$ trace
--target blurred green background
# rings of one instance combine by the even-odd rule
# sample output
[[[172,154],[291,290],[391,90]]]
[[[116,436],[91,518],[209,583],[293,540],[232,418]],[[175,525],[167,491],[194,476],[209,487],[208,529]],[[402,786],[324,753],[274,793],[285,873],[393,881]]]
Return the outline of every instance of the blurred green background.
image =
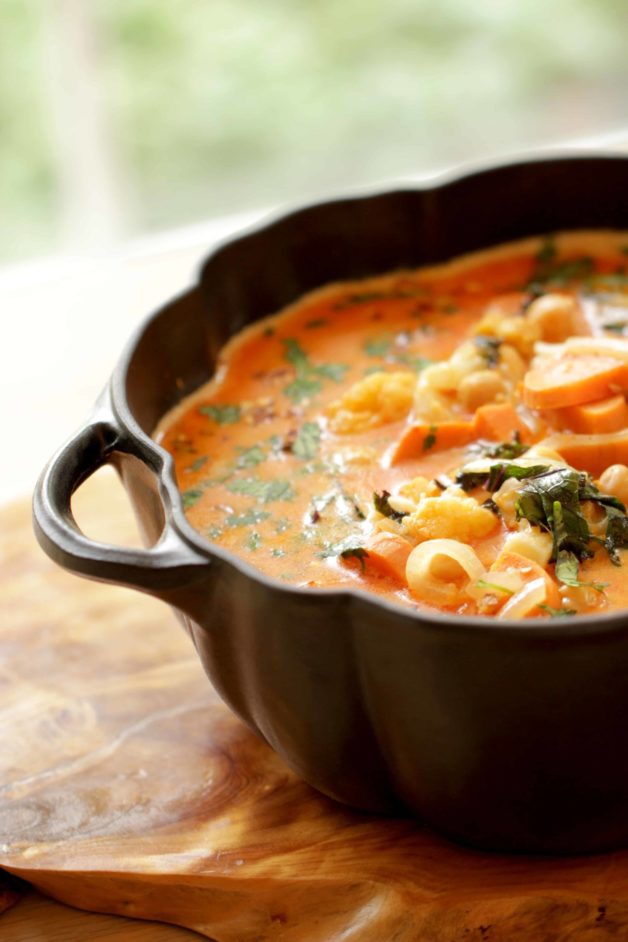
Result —
[[[8,261],[42,253],[96,249],[142,232],[177,226],[246,209],[276,205],[356,185],[415,174],[468,159],[628,127],[628,5],[622,0],[466,0],[385,0],[40,0],[0,0],[0,260]]]

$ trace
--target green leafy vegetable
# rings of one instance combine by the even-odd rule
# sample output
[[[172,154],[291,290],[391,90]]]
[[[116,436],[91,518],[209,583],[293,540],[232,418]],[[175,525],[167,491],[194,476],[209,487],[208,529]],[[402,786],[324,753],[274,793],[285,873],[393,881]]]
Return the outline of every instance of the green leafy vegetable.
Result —
[[[197,488],[192,488],[182,492],[183,509],[188,509],[195,505],[202,496],[204,490]]]
[[[593,273],[595,269],[594,259],[588,256],[581,256],[573,259],[559,260],[557,248],[551,236],[544,244],[536,255],[534,268],[527,288],[534,293],[541,293],[542,289],[549,285],[560,287],[572,282],[589,278]]]
[[[389,500],[391,493],[384,489],[381,494],[375,492],[373,495],[373,503],[376,510],[382,515],[395,521],[400,521],[408,514],[397,511],[390,505]]]
[[[517,429],[513,434],[513,438],[511,442],[502,443],[497,445],[490,445],[483,450],[484,456],[492,458],[499,458],[509,460],[515,459],[526,453],[529,449],[529,446],[522,443],[520,434]]]
[[[576,609],[565,608],[557,608],[545,604],[539,603],[538,607],[554,618],[561,617],[566,617],[576,615],[577,613]]]
[[[291,450],[294,455],[303,460],[309,460],[315,457],[319,448],[321,436],[321,431],[319,425],[314,422],[305,422],[300,428],[296,438],[291,446]]]
[[[383,335],[378,337],[368,338],[364,344],[364,349],[367,354],[372,357],[384,357],[390,350],[392,339],[389,335]]]
[[[199,412],[208,416],[221,425],[233,424],[239,421],[241,416],[241,407],[236,404],[211,404],[199,407]]]
[[[226,519],[226,524],[230,527],[234,528],[239,527],[254,525],[270,517],[269,512],[251,509],[241,514],[231,514]]]
[[[422,451],[427,451],[434,447],[437,441],[437,428],[435,425],[431,425],[427,434],[423,442]]]
[[[258,549],[262,542],[261,535],[257,531],[253,531],[249,537],[247,543],[247,547],[250,551],[254,551]]]
[[[202,468],[206,463],[209,457],[205,456],[201,456],[196,459],[192,463],[186,470],[195,473],[202,469]]]
[[[236,468],[248,468],[255,467],[266,459],[266,454],[262,448],[258,445],[254,445],[249,448],[241,450],[236,459]]]
[[[255,498],[264,504],[279,500],[291,500],[294,496],[294,491],[289,481],[278,479],[268,481],[253,477],[241,478],[230,481],[226,486],[231,493],[244,494]]]
[[[628,522],[624,505],[614,497],[601,493],[587,474],[568,468],[547,471],[526,481],[522,486],[516,506],[517,514],[552,534],[553,540],[552,560],[556,562],[556,577],[565,584],[574,586],[589,585],[600,592],[604,588],[604,584],[584,583],[579,580],[579,563],[593,555],[590,545],[596,538],[592,537],[587,520],[582,511],[581,502],[592,501],[605,510],[607,523],[605,540],[601,540],[614,564],[620,564],[617,549],[628,547]]]
[[[284,359],[294,367],[296,375],[294,380],[284,388],[284,394],[294,402],[298,403],[317,394],[322,388],[322,380],[327,379],[336,382],[340,382],[348,369],[347,365],[330,363],[317,365],[312,364],[309,358],[297,340],[292,338],[284,338]]]
[[[362,547],[350,547],[340,552],[339,555],[344,559],[355,558],[359,560],[361,571],[365,572],[365,560],[369,555],[368,551]]]
[[[546,465],[523,466],[511,463],[496,463],[490,467],[488,471],[463,471],[458,473],[455,480],[457,484],[461,486],[463,490],[468,491],[481,487],[492,493],[500,488],[505,481],[512,478],[519,480],[537,476],[548,470]]]
[[[478,579],[475,585],[480,588],[485,588],[491,591],[496,591],[511,596],[515,593],[510,589],[501,585],[489,582],[483,579]]]

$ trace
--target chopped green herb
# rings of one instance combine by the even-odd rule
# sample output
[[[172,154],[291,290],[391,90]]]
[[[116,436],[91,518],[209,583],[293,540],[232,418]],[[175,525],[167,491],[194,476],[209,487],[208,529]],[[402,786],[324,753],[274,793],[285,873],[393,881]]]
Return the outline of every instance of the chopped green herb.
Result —
[[[322,379],[328,379],[338,383],[342,380],[348,368],[346,365],[330,363],[317,365],[311,363],[308,356],[302,348],[298,341],[292,338],[284,338],[284,359],[294,367],[296,374],[295,379],[285,387],[284,392],[293,402],[298,403],[317,394],[322,388]]]
[[[576,609],[565,608],[557,608],[541,603],[537,606],[553,618],[562,617],[566,617],[576,615],[577,613]]]
[[[248,468],[255,467],[266,459],[266,455],[263,449],[259,445],[255,445],[241,451],[236,458],[236,468]]]
[[[274,336],[276,331],[274,327],[272,326],[268,326],[263,330],[263,335],[266,337],[270,337]]]
[[[316,329],[325,326],[329,323],[327,319],[321,318],[316,318],[306,322],[304,326],[307,329]]]
[[[353,547],[343,550],[338,554],[344,559],[355,558],[359,560],[360,566],[363,573],[365,570],[365,563],[364,561],[369,555],[368,551],[362,547]]]
[[[390,505],[389,500],[391,495],[389,491],[383,490],[381,494],[374,492],[373,497],[373,503],[376,510],[382,515],[395,521],[400,521],[408,514],[397,511]]]
[[[428,433],[424,439],[422,449],[424,452],[429,450],[435,446],[437,439],[437,428],[435,425],[431,425],[429,429]]]
[[[268,503],[279,500],[291,500],[294,496],[294,491],[289,481],[278,479],[267,481],[251,477],[249,478],[241,478],[233,480],[227,484],[227,488],[231,493],[242,494],[254,497],[262,503]]]
[[[192,472],[199,472],[206,463],[209,457],[205,456],[201,456],[195,460],[186,470]]]
[[[285,550],[279,548],[275,548],[271,550],[271,556],[278,558],[283,558],[286,554]]]
[[[285,532],[291,528],[291,524],[290,521],[284,518],[280,518],[275,525],[275,531],[277,534],[281,534]]]
[[[607,331],[617,333],[622,335],[628,326],[628,321],[608,323],[602,325],[604,330]]]
[[[491,445],[484,449],[484,453],[486,457],[495,458],[501,458],[509,460],[516,459],[528,451],[530,446],[526,445],[521,442],[521,437],[519,431],[515,430],[512,441],[495,445]]]
[[[183,509],[188,509],[195,505],[202,496],[204,490],[197,488],[192,488],[182,492]]]
[[[241,406],[234,404],[212,404],[199,407],[199,412],[208,416],[221,425],[233,424],[239,421],[241,416]]]
[[[534,269],[527,287],[530,291],[537,292],[549,284],[558,287],[563,286],[571,282],[587,279],[594,273],[595,263],[593,258],[585,256],[559,261],[557,257],[557,252],[553,242],[548,241],[536,256]]]
[[[309,460],[315,457],[319,448],[321,436],[321,431],[319,425],[314,422],[305,422],[301,427],[291,447],[292,453],[297,457],[303,460]]]
[[[269,512],[251,509],[241,514],[231,514],[226,519],[226,524],[233,528],[253,525],[257,524],[270,517]]]
[[[549,469],[543,465],[523,466],[511,463],[498,463],[491,466],[488,471],[463,471],[458,473],[455,480],[465,491],[470,491],[480,486],[492,493],[500,488],[505,481],[511,478],[522,480],[540,475]]]
[[[570,468],[549,470],[524,482],[516,505],[517,515],[551,533],[553,538],[552,560],[556,562],[556,574],[558,579],[568,585],[588,585],[601,592],[605,585],[580,582],[578,574],[579,563],[593,555],[589,544],[595,541],[581,507],[582,501],[592,501],[605,510],[607,517],[606,537],[602,541],[613,563],[620,564],[617,549],[628,547],[628,522],[624,505],[614,497],[601,493],[586,474]]]
[[[382,336],[370,338],[365,341],[363,347],[368,356],[375,357],[384,357],[390,350],[392,339],[389,335],[382,335]]]
[[[428,358],[410,353],[401,353],[395,355],[393,358],[394,362],[408,367],[416,372],[421,372],[426,367],[432,364],[432,360]]]
[[[249,537],[247,544],[247,548],[251,551],[256,551],[263,541],[260,535],[257,531],[253,531]]]
[[[514,594],[513,590],[495,583],[489,582],[483,579],[478,579],[475,585],[480,588],[485,588],[491,591],[496,591],[511,596]]]

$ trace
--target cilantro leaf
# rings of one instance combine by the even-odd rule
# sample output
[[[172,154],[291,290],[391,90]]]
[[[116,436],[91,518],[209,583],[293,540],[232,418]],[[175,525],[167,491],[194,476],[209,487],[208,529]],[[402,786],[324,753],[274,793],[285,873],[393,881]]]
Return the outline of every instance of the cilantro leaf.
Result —
[[[322,390],[322,379],[340,382],[348,369],[347,365],[330,363],[316,365],[312,364],[307,354],[295,338],[284,338],[282,342],[284,346],[284,359],[294,367],[296,376],[284,389],[284,394],[294,402],[298,403],[315,395]]]
[[[203,493],[203,490],[198,488],[192,488],[182,492],[183,509],[188,509],[195,505],[201,497]]]
[[[199,407],[199,412],[208,416],[221,425],[233,424],[239,421],[241,414],[241,407],[236,404],[211,404]]]
[[[301,427],[291,447],[292,453],[297,457],[303,460],[309,460],[315,457],[319,448],[321,436],[321,431],[319,425],[314,422],[305,422]]]
[[[255,467],[266,459],[266,455],[263,449],[258,445],[254,445],[241,451],[236,458],[236,468],[248,468]]]
[[[230,481],[226,486],[231,493],[248,495],[253,497],[262,503],[268,503],[279,500],[291,500],[294,496],[294,491],[289,481],[278,479],[268,481],[253,477],[241,478]]]

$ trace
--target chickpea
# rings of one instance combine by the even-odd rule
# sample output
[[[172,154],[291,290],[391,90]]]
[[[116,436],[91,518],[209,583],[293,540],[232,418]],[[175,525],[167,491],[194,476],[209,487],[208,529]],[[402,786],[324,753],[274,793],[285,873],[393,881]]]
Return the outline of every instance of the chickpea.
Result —
[[[472,413],[479,407],[503,397],[507,388],[503,378],[497,370],[486,369],[477,371],[466,376],[461,381],[458,388],[458,398],[463,407]]]
[[[556,293],[550,293],[533,300],[527,309],[526,316],[529,321],[540,329],[542,341],[556,343],[564,341],[573,334],[576,328],[577,310],[577,303],[574,298]]]
[[[602,491],[610,494],[616,497],[628,507],[628,467],[622,464],[615,464],[608,467],[602,474],[599,480],[599,486]]]
[[[503,373],[510,381],[514,385],[522,380],[526,371],[526,364],[523,358],[517,350],[511,344],[503,343],[499,349],[500,361],[500,368]]]

